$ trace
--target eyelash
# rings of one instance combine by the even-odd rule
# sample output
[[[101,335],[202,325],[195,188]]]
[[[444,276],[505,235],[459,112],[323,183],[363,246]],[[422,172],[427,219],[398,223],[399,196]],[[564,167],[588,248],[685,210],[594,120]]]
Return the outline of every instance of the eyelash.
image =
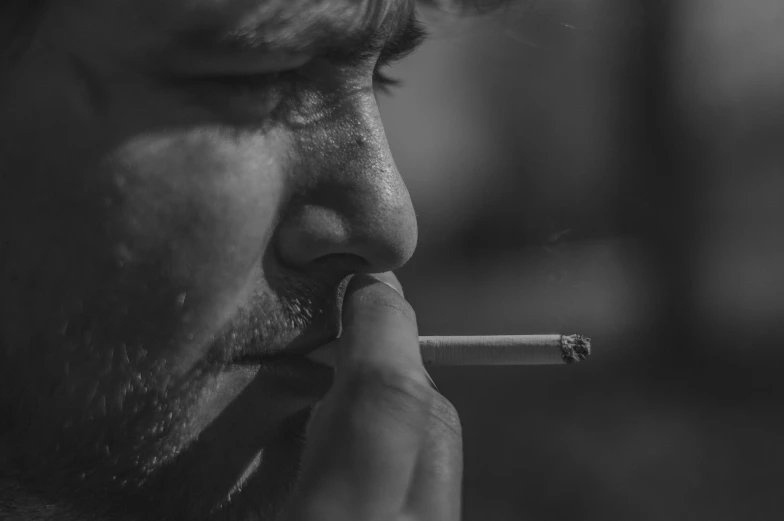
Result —
[[[373,75],[373,89],[385,95],[392,95],[395,88],[398,88],[402,86],[402,81],[396,78],[391,77],[384,73],[381,66],[377,66],[374,70]]]
[[[285,73],[272,73],[258,76],[226,76],[209,78],[208,80],[235,90],[239,92],[248,92],[257,91],[261,88],[271,85]],[[372,80],[374,90],[385,95],[392,95],[395,88],[402,86],[402,81],[396,78],[391,77],[383,71],[384,64],[380,63],[374,68]]]

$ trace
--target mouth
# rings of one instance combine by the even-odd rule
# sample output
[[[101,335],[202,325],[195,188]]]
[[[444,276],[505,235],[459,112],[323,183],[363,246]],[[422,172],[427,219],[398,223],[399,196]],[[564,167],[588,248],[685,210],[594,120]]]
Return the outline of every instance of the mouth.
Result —
[[[325,346],[334,343],[342,332],[341,322],[343,298],[351,276],[347,276],[342,279],[336,290],[328,312],[318,321],[310,324],[306,331],[301,332],[298,336],[282,344],[276,349],[270,351],[270,346],[257,345],[253,346],[247,346],[229,361],[229,366],[254,367],[284,365],[291,362],[297,363],[319,361],[308,356]]]
[[[230,366],[250,366],[275,365],[292,362],[305,361],[313,361],[308,355],[333,342],[337,339],[337,334],[324,337],[316,341],[304,343],[299,343],[293,344],[280,351],[273,353],[266,352],[262,353],[245,352],[240,354],[230,362]]]

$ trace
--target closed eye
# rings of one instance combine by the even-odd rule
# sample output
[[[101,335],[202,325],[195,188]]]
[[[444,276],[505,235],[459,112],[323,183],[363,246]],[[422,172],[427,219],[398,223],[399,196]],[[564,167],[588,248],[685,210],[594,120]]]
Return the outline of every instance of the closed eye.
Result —
[[[278,82],[287,77],[293,77],[297,75],[297,70],[270,73],[245,75],[239,74],[226,74],[190,77],[188,78],[189,82],[193,82],[203,85],[211,85],[230,89],[239,93],[252,92],[258,93],[275,86]],[[374,90],[385,95],[391,95],[394,89],[402,86],[402,81],[387,74],[384,70],[387,64],[379,60],[373,71],[372,81]]]
[[[427,33],[417,19],[413,15],[402,31],[398,32],[392,40],[385,46],[380,55],[373,73],[373,82],[374,88],[382,93],[387,95],[391,94],[392,90],[402,85],[402,81],[391,77],[383,72],[384,68],[404,58],[412,53],[422,45],[427,37]]]
[[[366,38],[361,38],[350,45],[326,50],[320,55],[333,63],[359,65],[377,57],[373,73],[373,85],[376,90],[386,94],[390,93],[393,88],[401,85],[402,81],[390,77],[382,71],[386,67],[408,56],[421,46],[429,35],[417,17],[416,12],[412,11],[406,21],[385,41],[383,33],[378,33]]]
[[[322,58],[338,63],[359,65],[375,55],[377,58],[372,77],[374,90],[389,95],[393,88],[402,85],[401,81],[391,77],[383,72],[384,68],[404,58],[420,47],[427,37],[427,33],[413,11],[406,21],[387,41],[382,43],[374,38],[358,42],[347,49],[333,48],[317,54]],[[272,60],[268,71],[257,71],[247,74],[233,74],[229,71],[240,71],[241,67],[227,66],[227,60],[220,63],[223,67],[216,67],[211,62],[211,74],[199,74],[190,78],[199,82],[230,88],[241,92],[258,91],[271,87],[278,81],[286,77],[292,77],[315,56],[295,55],[283,56],[277,60]]]

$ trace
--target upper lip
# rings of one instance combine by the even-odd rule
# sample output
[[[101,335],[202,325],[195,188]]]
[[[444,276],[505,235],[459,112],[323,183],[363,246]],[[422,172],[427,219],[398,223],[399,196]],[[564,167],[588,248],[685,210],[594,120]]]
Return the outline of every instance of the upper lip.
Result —
[[[248,346],[235,356],[231,363],[247,364],[252,363],[260,363],[276,359],[296,357],[300,358],[317,349],[337,339],[340,334],[340,320],[343,296],[350,277],[341,274],[341,278],[336,285],[335,300],[330,299],[329,304],[330,311],[326,315],[333,315],[332,320],[322,315],[321,320],[317,320],[309,324],[309,326],[292,340],[275,350],[269,350],[269,346],[263,347]]]

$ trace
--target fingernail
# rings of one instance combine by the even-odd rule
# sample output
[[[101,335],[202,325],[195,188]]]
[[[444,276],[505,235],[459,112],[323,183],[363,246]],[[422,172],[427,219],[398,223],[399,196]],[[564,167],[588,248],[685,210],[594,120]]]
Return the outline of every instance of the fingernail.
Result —
[[[434,390],[435,390],[440,393],[440,391],[430,375],[426,369],[424,369],[425,374],[430,383]]]
[[[392,284],[386,281],[381,278],[376,274],[369,275],[379,282],[387,286],[392,289],[398,294],[402,297],[405,298],[401,290]]]

